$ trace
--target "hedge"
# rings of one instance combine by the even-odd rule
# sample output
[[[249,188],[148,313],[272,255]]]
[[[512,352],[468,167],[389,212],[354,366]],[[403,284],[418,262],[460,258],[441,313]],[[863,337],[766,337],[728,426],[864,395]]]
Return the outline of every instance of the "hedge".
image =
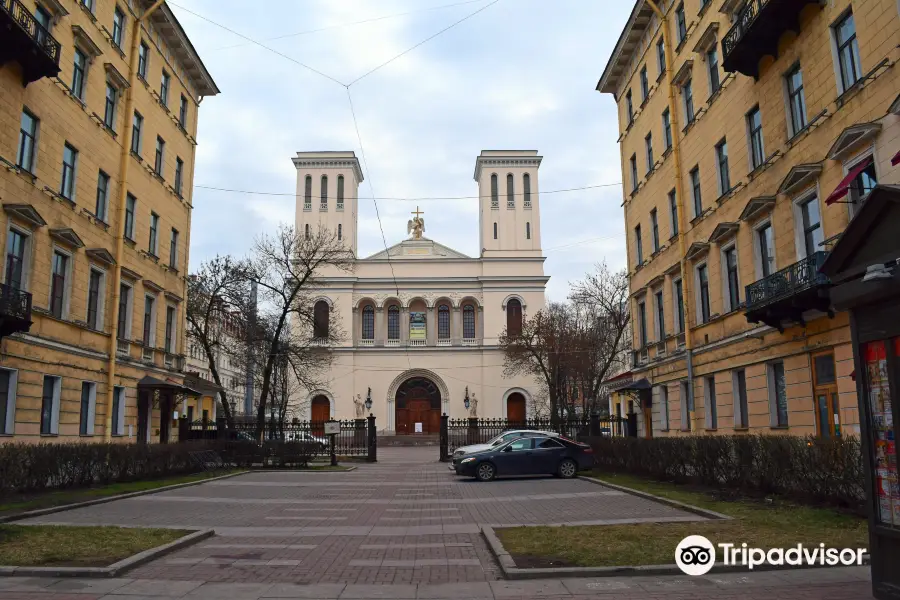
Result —
[[[689,436],[645,439],[613,437],[591,438],[586,440],[593,448],[598,469],[644,475],[664,481],[701,484],[705,486],[737,490],[750,494],[774,494],[807,503],[825,503],[849,508],[862,513],[865,509],[864,480],[860,440],[856,437],[828,438],[762,435],[736,435],[732,436]]]

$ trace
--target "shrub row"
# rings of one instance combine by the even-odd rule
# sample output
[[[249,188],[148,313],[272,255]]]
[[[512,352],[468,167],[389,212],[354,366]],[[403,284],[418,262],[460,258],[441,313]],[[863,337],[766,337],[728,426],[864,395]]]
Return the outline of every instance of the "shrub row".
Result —
[[[595,460],[599,469],[645,475],[661,480],[737,490],[750,494],[776,494],[802,502],[834,504],[863,512],[865,493],[860,441],[856,436],[833,439],[812,437],[757,435],[737,435],[732,436],[690,436],[646,439],[632,438],[590,438],[586,440],[594,449]]]

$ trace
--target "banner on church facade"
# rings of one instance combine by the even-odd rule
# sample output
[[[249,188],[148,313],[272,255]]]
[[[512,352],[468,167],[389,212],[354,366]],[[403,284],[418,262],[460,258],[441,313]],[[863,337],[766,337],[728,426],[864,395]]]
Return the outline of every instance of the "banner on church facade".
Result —
[[[409,312],[409,321],[410,325],[409,330],[409,340],[426,340],[426,312]]]

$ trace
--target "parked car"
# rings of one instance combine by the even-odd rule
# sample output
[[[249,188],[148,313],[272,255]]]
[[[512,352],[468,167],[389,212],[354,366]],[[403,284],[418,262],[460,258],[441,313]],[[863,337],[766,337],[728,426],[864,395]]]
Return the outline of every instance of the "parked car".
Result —
[[[578,471],[591,468],[594,462],[593,451],[588,445],[561,437],[545,435],[541,437],[528,437],[518,438],[476,453],[454,457],[453,467],[457,475],[474,477],[480,481],[490,481],[499,476],[509,476],[550,474],[565,478],[574,478]]]
[[[330,444],[326,438],[312,435],[308,432],[290,432],[285,435],[285,442],[307,442],[316,444],[320,451],[324,451],[330,448]]]
[[[552,432],[533,430],[512,430],[503,433],[491,439],[484,443],[465,446],[456,449],[453,454],[453,458],[464,455],[482,451],[495,447],[515,439],[523,437],[535,437],[539,436],[548,437],[557,437],[559,434]]]

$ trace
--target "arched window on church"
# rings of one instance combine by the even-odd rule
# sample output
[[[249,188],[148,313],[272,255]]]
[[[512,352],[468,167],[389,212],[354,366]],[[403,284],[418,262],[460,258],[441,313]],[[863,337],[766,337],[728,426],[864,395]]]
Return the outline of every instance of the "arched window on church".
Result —
[[[367,340],[374,340],[374,323],[375,317],[373,305],[368,305],[363,309],[362,316],[362,339]]]
[[[526,239],[531,239],[531,235],[530,222],[526,222]]]
[[[343,210],[344,198],[344,176],[339,174],[337,181],[337,204],[336,208],[339,210]]]
[[[321,193],[320,191],[321,208],[326,210],[328,197],[327,193],[328,179],[326,175],[321,176]]]
[[[514,178],[511,173],[507,175],[507,204],[508,208],[515,208],[514,182]]]
[[[463,337],[466,339],[475,339],[475,306],[468,304],[463,307]]]
[[[311,206],[312,188],[312,177],[308,174],[305,179],[305,186],[304,203],[306,207]]]
[[[342,224],[338,224],[338,241],[341,241],[342,239]]]
[[[438,308],[438,339],[445,340],[450,339],[450,310],[448,305],[440,305]]]
[[[526,208],[531,208],[531,197],[530,180],[530,176],[527,172],[523,176],[523,192],[524,202],[523,206]]]
[[[307,224],[305,226],[305,239],[308,240],[310,239],[310,226],[311,225]]]
[[[518,299],[513,298],[513,299],[508,300],[506,307],[507,319],[507,332],[508,336],[513,337],[520,335],[522,330],[522,305]]]
[[[491,175],[491,208],[499,208],[499,199],[498,182],[498,178],[496,173]]]
[[[314,306],[314,320],[313,333],[315,339],[327,339],[329,334],[329,316],[330,311],[328,303],[324,300],[318,300]]]
[[[388,340],[400,340],[400,310],[398,305],[393,305],[388,308]]]

